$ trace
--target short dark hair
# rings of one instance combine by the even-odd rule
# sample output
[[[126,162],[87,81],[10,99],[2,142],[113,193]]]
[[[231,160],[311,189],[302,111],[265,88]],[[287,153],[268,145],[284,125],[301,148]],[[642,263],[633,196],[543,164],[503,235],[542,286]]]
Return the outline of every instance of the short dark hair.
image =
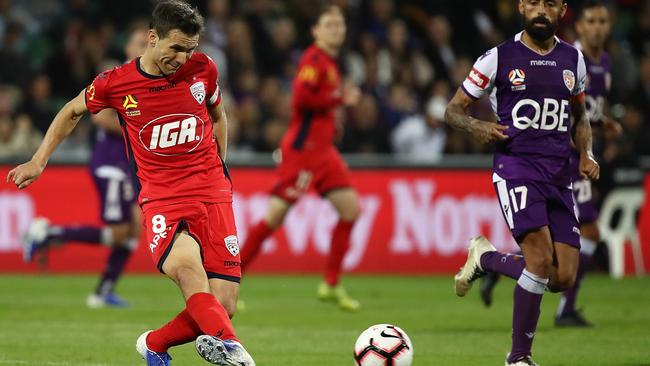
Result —
[[[187,3],[181,0],[163,0],[158,3],[153,10],[150,28],[155,30],[160,38],[165,38],[172,29],[177,29],[186,34],[192,36],[201,33],[204,28],[204,20],[197,8],[193,8]]]
[[[604,2],[600,0],[586,0],[581,4],[577,17],[578,21],[584,17],[585,11],[594,8],[602,7],[608,10],[609,13],[609,10],[608,5]]]
[[[314,26],[317,25],[323,15],[332,12],[336,12],[343,15],[343,11],[339,6],[327,3],[317,2],[314,6],[309,18],[310,26]]]

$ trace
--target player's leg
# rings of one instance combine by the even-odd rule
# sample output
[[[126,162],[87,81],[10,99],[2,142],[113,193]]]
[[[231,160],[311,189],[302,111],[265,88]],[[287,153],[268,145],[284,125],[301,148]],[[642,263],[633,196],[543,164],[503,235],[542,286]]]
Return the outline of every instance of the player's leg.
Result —
[[[502,210],[503,216],[512,233],[514,238],[523,238],[524,234],[547,225],[546,206],[542,194],[533,183],[520,181],[507,181],[500,178],[494,185]],[[458,296],[464,296],[471,288],[475,280],[484,276],[488,273],[494,273],[506,276],[518,280],[525,267],[524,258],[519,254],[505,253],[499,252],[484,236],[479,236],[470,240],[467,259],[465,264],[455,276],[455,291]]]
[[[281,226],[292,203],[278,196],[272,195],[269,200],[267,211],[263,219],[254,226],[250,230],[241,252],[242,268],[242,273],[245,273],[248,267],[254,260],[260,252],[263,243],[275,230]]]
[[[214,296],[211,291],[207,275],[203,267],[200,246],[196,240],[186,232],[176,233],[171,249],[162,266],[162,271],[177,284],[186,301],[186,308],[167,324],[156,330],[144,334],[144,343],[139,342],[145,346],[147,351],[151,351],[159,355],[166,354],[169,347],[194,341],[199,335],[204,334],[226,339],[237,340],[227,312]]]
[[[87,302],[88,306],[94,308],[106,305],[119,307],[128,306],[127,302],[114,292],[115,287],[133,251],[137,248],[142,225],[142,218],[141,209],[135,204],[128,202],[131,207],[125,207],[125,210],[130,210],[129,222],[113,224],[109,225],[113,233],[115,240],[115,245],[112,246],[99,282],[95,289],[94,293],[89,296]]]
[[[507,364],[514,364],[523,359],[530,359],[533,341],[540,313],[540,308],[542,297],[548,285],[553,269],[553,246],[549,228],[545,226],[537,230],[532,231],[525,235],[520,243],[525,262],[525,267],[516,284],[514,292],[512,335],[512,347],[507,360]]]
[[[581,246],[579,256],[579,261],[575,281],[572,287],[562,293],[556,314],[555,323],[558,326],[567,326],[588,327],[592,325],[582,315],[576,308],[576,301],[584,275],[591,265],[592,257],[598,241],[598,228],[595,222],[581,226],[581,239],[580,237]]]
[[[23,258],[25,262],[31,262],[36,254],[38,252],[52,245],[60,245],[67,242],[74,242],[92,245],[99,245],[112,246],[114,242],[113,234],[110,228],[106,226],[86,225],[72,225],[68,226],[52,225],[47,218],[41,217],[37,217],[30,225],[28,229],[23,236]]]
[[[198,353],[209,362],[215,363],[222,359],[229,360],[235,365],[254,365],[253,359],[239,342],[235,339],[221,339],[206,335],[201,335],[196,340],[196,348]],[[237,306],[237,301],[239,290],[239,283],[233,281],[216,278],[209,278],[210,286],[212,293],[224,307],[231,318],[233,317]]]
[[[325,194],[325,198],[332,203],[339,216],[339,220],[333,230],[329,254],[327,259],[324,277],[324,282],[318,287],[318,297],[322,300],[335,300],[342,309],[352,311],[356,311],[360,309],[360,303],[349,296],[344,288],[340,283],[340,278],[342,270],[342,263],[350,245],[350,239],[352,228],[360,213],[358,197],[354,189],[350,188],[343,188],[332,190]]]
[[[208,215],[207,237],[211,239],[202,245],[203,253],[203,266],[209,279],[211,293],[223,307],[228,317],[233,318],[236,309],[239,290],[239,284],[241,277],[241,264],[237,232],[231,203],[220,203],[216,204],[205,204]],[[242,366],[254,365],[253,359],[235,337],[230,337],[208,333],[204,333],[196,339],[196,350],[203,359],[214,364],[222,364]]]

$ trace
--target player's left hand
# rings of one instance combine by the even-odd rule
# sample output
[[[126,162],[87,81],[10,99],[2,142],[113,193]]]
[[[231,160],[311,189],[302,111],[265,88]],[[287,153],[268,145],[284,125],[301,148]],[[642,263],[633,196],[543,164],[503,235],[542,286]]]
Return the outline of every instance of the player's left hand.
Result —
[[[44,167],[32,160],[28,162],[23,164],[22,164],[11,170],[8,174],[6,179],[8,183],[12,182],[16,185],[18,189],[24,189],[32,183],[42,174]]]
[[[580,174],[584,179],[599,180],[600,169],[599,165],[595,160],[590,154],[581,154],[579,166]]]

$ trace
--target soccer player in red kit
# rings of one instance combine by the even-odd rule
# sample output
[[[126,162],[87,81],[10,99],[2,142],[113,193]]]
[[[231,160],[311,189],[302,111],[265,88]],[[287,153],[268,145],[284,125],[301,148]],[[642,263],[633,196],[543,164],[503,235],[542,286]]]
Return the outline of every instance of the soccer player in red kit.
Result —
[[[242,250],[242,272],[246,270],[258,253],[262,244],[282,223],[290,207],[312,187],[320,194],[331,202],[339,214],[339,221],[334,229],[325,274],[325,280],[318,288],[319,299],[335,301],[342,309],[356,311],[360,306],[359,302],[349,297],[339,282],[342,261],[349,246],[350,236],[353,225],[359,214],[358,196],[352,187],[348,169],[333,143],[337,135],[336,110],[341,105],[352,106],[360,100],[360,90],[351,83],[341,83],[336,59],[346,34],[346,26],[342,11],[336,6],[327,6],[320,10],[312,28],[315,43],[305,51],[300,61],[293,84],[292,115],[289,127],[281,142],[281,162],[277,169],[277,181],[272,190],[268,209],[264,219],[252,228]]]
[[[147,246],[158,269],[178,285],[186,302],[186,308],[161,328],[143,333],[136,342],[136,348],[150,366],[169,366],[171,358],[167,351],[173,346],[195,341],[198,353],[207,361],[215,365],[252,366],[254,361],[238,341],[230,320],[235,310],[241,273],[239,251],[232,209],[232,186],[225,166],[227,119],[222,105],[216,65],[207,55],[195,52],[204,21],[198,11],[180,0],[165,0],[158,3],[153,12],[147,47],[143,55],[126,64],[99,74],[89,86],[61,109],[53,121],[41,145],[30,161],[10,171],[6,179],[22,190],[40,177],[53,151],[72,130],[87,110],[94,113],[110,108],[118,112],[129,158],[138,181],[138,201],[143,211],[147,236]]]

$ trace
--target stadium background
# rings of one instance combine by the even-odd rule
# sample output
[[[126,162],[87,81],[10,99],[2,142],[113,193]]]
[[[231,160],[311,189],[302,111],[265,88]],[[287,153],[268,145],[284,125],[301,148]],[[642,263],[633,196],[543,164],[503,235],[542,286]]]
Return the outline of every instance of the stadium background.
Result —
[[[482,231],[502,249],[513,247],[490,184],[490,148],[442,124],[444,107],[478,55],[521,29],[515,0],[454,2],[450,1],[335,0],[345,10],[349,32],[340,63],[344,74],[362,87],[363,96],[358,106],[341,111],[345,132],[338,144],[352,168],[365,210],[354,232],[352,249],[344,264],[349,271],[379,273],[451,273],[461,264],[467,238]],[[1,0],[0,5],[0,160],[0,175],[4,176],[11,165],[30,156],[41,140],[54,114],[63,103],[84,88],[98,72],[118,64],[124,57],[121,50],[131,25],[146,21],[151,8],[150,1],[36,0]],[[205,14],[207,27],[199,48],[214,58],[219,66],[224,97],[230,121],[229,159],[235,182],[237,220],[241,239],[245,239],[248,227],[261,216],[273,178],[271,157],[289,121],[290,84],[300,52],[311,42],[309,29],[310,1],[296,0],[192,1]],[[645,173],[650,156],[650,1],[621,0],[612,2],[614,28],[607,47],[612,59],[611,114],[622,123],[624,133],[619,139],[597,134],[595,142],[603,172],[596,191],[602,199],[615,187],[650,185]],[[84,164],[88,158],[95,129],[87,116],[57,151],[41,181],[22,193],[5,184],[0,185],[0,272],[37,271],[37,265],[23,265],[20,260],[20,234],[35,215],[46,215],[56,224],[98,223],[97,197]],[[293,210],[283,232],[266,244],[264,255],[252,269],[275,272],[317,272],[327,250],[329,230],[335,221],[333,209],[312,195]],[[105,252],[75,245],[51,252],[46,270],[64,272],[91,272],[100,269]],[[575,40],[574,22],[579,1],[573,1],[558,34],[569,43]],[[143,244],[129,266],[129,271],[154,272]],[[640,217],[646,264],[650,259],[650,220],[642,209]],[[472,113],[486,119],[493,118],[486,101],[478,104]]]

